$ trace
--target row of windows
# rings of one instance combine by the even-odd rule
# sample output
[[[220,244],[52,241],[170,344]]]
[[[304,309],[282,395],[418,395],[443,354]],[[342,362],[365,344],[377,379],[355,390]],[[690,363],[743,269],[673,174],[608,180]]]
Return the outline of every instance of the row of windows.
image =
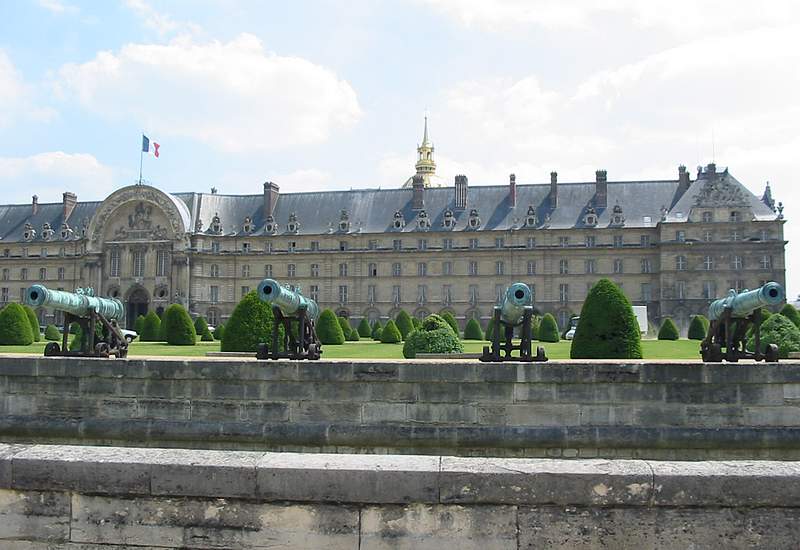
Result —
[[[729,231],[727,240],[735,242],[748,239],[743,229],[739,228],[734,228]],[[718,233],[712,230],[706,229],[700,232],[699,237],[703,242],[714,242]],[[769,241],[771,237],[769,230],[761,230],[756,238],[761,241]],[[687,234],[685,230],[677,230],[675,240],[679,242],[685,242],[687,239]]]
[[[735,270],[741,270],[745,268],[744,257],[737,255],[732,255],[729,260],[729,268]],[[715,257],[707,255],[703,257],[699,269],[707,271],[714,270],[716,266]],[[678,271],[684,271],[688,269],[688,262],[686,256],[680,255],[675,257],[675,269]],[[759,268],[763,270],[769,270],[773,268],[772,256],[763,254],[759,261]]]
[[[145,250],[131,250],[132,259],[131,266],[131,277],[144,277],[146,270],[146,261],[147,255]],[[122,272],[121,251],[118,249],[111,249],[109,253],[109,273],[111,277],[120,277]],[[156,276],[165,276],[169,274],[169,267],[170,255],[168,251],[164,250],[158,250],[156,254]]]
[[[43,267],[38,270],[39,276],[38,281],[44,281],[48,280],[48,269]],[[29,268],[20,268],[19,275],[19,280],[26,281],[29,277]],[[65,280],[65,267],[59,267],[56,271],[56,276],[59,281]],[[6,281],[10,280],[10,269],[5,267],[2,271],[2,280]]]

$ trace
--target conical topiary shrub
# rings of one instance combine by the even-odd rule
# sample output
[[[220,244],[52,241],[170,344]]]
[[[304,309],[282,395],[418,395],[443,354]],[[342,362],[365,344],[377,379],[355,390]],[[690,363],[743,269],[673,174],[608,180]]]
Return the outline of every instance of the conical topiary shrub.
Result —
[[[329,309],[324,309],[321,314],[316,326],[316,332],[322,344],[333,345],[342,345],[345,341],[345,337],[341,326],[336,316],[333,311]]]
[[[411,319],[414,330],[416,330],[420,328],[422,324],[422,321],[416,317],[412,317]]]
[[[159,317],[155,312],[151,310],[147,314],[142,325],[142,330],[140,334],[140,341],[145,342],[154,342],[159,341],[159,338],[161,321]]]
[[[45,339],[49,341],[61,341],[61,335],[58,329],[55,325],[49,324],[46,328],[44,334]]]
[[[794,323],[796,327],[800,328],[800,314],[796,308],[791,304],[787,304],[780,310],[780,314],[787,318]],[[763,321],[763,314],[762,319]]]
[[[346,341],[355,342],[359,341],[361,339],[357,330],[353,329],[354,330],[351,330],[346,339]]]
[[[371,337],[372,331],[367,318],[363,317],[359,323],[357,330],[360,337],[367,338]]]
[[[663,321],[658,333],[658,340],[679,340],[679,331],[676,325],[672,319],[667,317]]]
[[[401,310],[397,315],[394,324],[399,331],[403,341],[406,337],[414,328],[411,318],[405,310]]]
[[[570,357],[580,359],[642,359],[641,337],[639,326],[629,301],[616,284],[605,278],[599,281],[592,287],[585,300],[580,315],[580,319],[571,346]]]
[[[694,315],[688,329],[688,339],[695,340],[703,340],[706,336],[709,324],[708,320],[702,315]]]
[[[539,340],[542,342],[548,342],[552,343],[559,342],[560,340],[558,325],[553,315],[547,312],[543,317],[539,327]]]
[[[20,304],[12,302],[4,307],[0,312],[0,345],[29,345],[34,342],[33,333],[29,319],[25,310]]]
[[[145,319],[145,315],[140,315],[135,319],[133,330],[138,334],[141,336],[143,329]]]
[[[209,329],[206,321],[204,317],[200,316],[194,321],[194,326],[196,334],[201,337],[201,341],[208,342],[213,341],[214,339]]]
[[[197,336],[194,325],[188,313],[182,305],[178,304],[171,304],[165,311],[162,323],[164,333],[166,338],[166,342],[170,345],[184,346],[191,345],[196,345]]]
[[[383,328],[381,323],[378,319],[373,323],[371,331],[371,336],[373,340],[380,341],[380,332]]]
[[[380,341],[383,343],[400,343],[402,339],[402,336],[395,322],[390,319],[387,323],[383,328],[381,332]]]
[[[343,335],[347,341],[350,335],[353,330],[349,322],[346,318],[339,316],[337,319],[342,329]]]
[[[220,324],[216,326],[213,335],[214,339],[220,341],[222,340],[225,330],[225,326],[222,322]]]
[[[274,318],[270,305],[260,300],[255,289],[245,295],[235,308],[224,328],[221,343],[221,351],[256,352],[260,343],[265,343],[271,346],[272,340],[272,330]],[[283,328],[279,326],[279,342],[283,341]]]
[[[531,321],[531,339],[535,340],[539,340],[539,329],[541,322],[541,318],[537,315],[533,315]]]
[[[487,341],[491,341],[493,337],[496,326],[494,318],[492,316],[487,322],[485,333],[485,338]]]
[[[27,317],[31,327],[33,337],[35,342],[41,341],[41,336],[38,319],[34,311],[31,307],[27,305],[23,305]]]
[[[470,318],[467,322],[465,326],[464,333],[464,340],[483,340],[484,338],[483,332],[481,329],[480,325],[476,319]]]
[[[447,311],[440,315],[450,326],[453,330],[456,335],[458,335],[460,331],[459,330],[458,324],[455,318],[451,312]]]

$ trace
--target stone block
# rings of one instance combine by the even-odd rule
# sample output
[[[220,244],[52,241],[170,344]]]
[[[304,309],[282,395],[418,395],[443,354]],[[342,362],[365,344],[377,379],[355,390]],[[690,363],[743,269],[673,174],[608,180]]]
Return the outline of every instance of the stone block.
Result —
[[[378,503],[437,502],[438,492],[439,456],[335,454],[300,454],[268,453],[258,462],[258,497],[263,499],[308,502]]]
[[[461,400],[461,393],[459,384],[442,382],[432,382],[428,383],[419,383],[417,392],[419,396],[419,401],[423,403],[459,403]]]
[[[97,415],[99,418],[128,419],[140,417],[141,413],[138,403],[135,398],[100,398],[98,401]]]
[[[472,424],[477,422],[477,408],[473,405],[465,405],[445,403],[431,404],[415,403],[407,405],[407,411],[408,419],[415,422],[434,423],[463,424]]]
[[[245,417],[247,421],[260,423],[275,422],[285,422],[289,420],[289,405],[285,403],[276,403],[248,401],[244,403],[245,409]]]
[[[665,384],[635,383],[622,383],[614,385],[612,390],[614,402],[639,402],[654,403],[663,402],[665,398]]]
[[[410,504],[405,506],[369,506],[362,510],[360,550],[440,550],[444,548],[456,548],[460,550],[517,550],[516,509],[511,506],[492,506],[466,507],[455,505]]]
[[[302,362],[297,366],[298,380],[305,381],[343,382],[344,383],[353,381],[354,368],[352,363],[341,361],[331,362]]]
[[[605,425],[629,425],[633,423],[634,415],[634,406],[621,406],[610,404],[604,405],[580,405],[580,424],[588,426]]]
[[[513,403],[514,384],[510,383],[490,383],[472,383],[460,384],[461,394],[461,401],[467,403]]]
[[[560,384],[556,386],[556,401],[567,403],[585,403],[589,404],[596,403],[607,403],[611,401],[612,390],[612,386],[608,384],[593,383],[591,384]]]
[[[292,403],[290,406],[290,421],[295,422],[348,422],[361,423],[361,403],[317,403],[305,401],[299,403]]]
[[[687,425],[700,427],[717,426],[721,427],[726,426],[737,426],[742,424],[744,416],[744,410],[739,406],[734,404],[732,405],[687,405],[685,408],[685,421]]]
[[[645,363],[640,366],[640,380],[652,383],[664,383],[669,385],[676,384],[699,384],[704,381],[706,369],[705,365],[697,364],[665,363]],[[738,368],[738,365],[733,365],[734,368]]]
[[[508,419],[509,425],[518,426],[561,426],[578,425],[580,422],[580,406],[576,404],[546,404],[540,405],[518,404],[508,405]]]
[[[405,382],[448,382],[452,383],[461,382],[470,382],[476,380],[475,371],[477,367],[474,363],[449,361],[447,362],[407,362],[398,364],[398,380]]]
[[[667,384],[665,399],[667,403],[698,404],[736,404],[738,401],[738,394],[736,385],[687,384],[683,383]]]
[[[148,494],[150,490],[150,468],[148,462],[159,450],[150,449],[80,446],[35,445],[15,454],[12,461],[13,473],[13,488],[26,490],[75,491],[94,493],[121,494]]]
[[[418,385],[412,383],[390,382],[382,382],[378,383],[369,383],[370,394],[369,401],[388,401],[413,402],[418,400]]]
[[[748,426],[800,426],[800,406],[787,406],[777,407],[743,407],[743,423]]]
[[[369,362],[359,362],[353,364],[353,376],[354,380],[370,381],[393,382],[399,380],[399,371],[401,363],[380,363],[371,361]]]
[[[12,470],[12,462],[13,456],[28,447],[27,445],[5,444],[0,443],[0,488],[11,488],[13,479]]]
[[[324,381],[325,382],[310,382],[312,401],[319,401],[347,402],[352,401],[367,401],[369,398],[369,384],[365,382],[355,381],[350,381],[345,383]]]
[[[738,386],[739,392],[739,403],[746,405],[779,406],[784,404],[784,388],[779,384],[742,384]]]
[[[403,422],[407,419],[406,403],[391,403],[369,402],[362,405],[362,422],[366,424],[392,422]]]
[[[190,417],[192,420],[207,421],[223,421],[234,422],[240,420],[243,415],[244,403],[238,401],[218,400],[193,400],[189,402],[190,404]]]
[[[195,496],[219,498],[252,498],[256,492],[256,465],[263,454],[254,452],[219,451],[172,449],[170,450],[156,450],[149,459],[150,469],[150,491],[153,495],[176,496]]]
[[[142,418],[168,420],[191,420],[191,400],[148,399],[138,399],[137,401]]]
[[[517,382],[517,370],[515,365],[511,364],[485,364],[481,363],[474,366],[474,382],[478,383],[489,382],[494,382],[513,383]]]
[[[442,457],[440,479],[440,499],[442,503],[595,505],[599,506],[622,505],[646,505],[652,494],[652,473],[645,461],[631,460],[612,461],[599,459],[573,460],[477,458]]]
[[[33,394],[46,394],[75,395],[79,395],[79,379],[75,377],[20,376],[12,376],[7,378],[7,391],[10,393]]]
[[[519,383],[514,385],[514,402],[527,402],[546,403],[555,401],[556,384]]]
[[[70,528],[70,504],[69,497],[66,493],[50,491],[43,492],[0,489],[0,548],[8,548],[6,542],[10,539],[22,539],[32,541],[46,541],[50,543],[60,543],[69,540]]]
[[[259,399],[273,401],[284,401],[307,400],[312,398],[312,385],[304,382],[288,382],[280,381],[278,382],[269,382],[262,385],[262,395]]]

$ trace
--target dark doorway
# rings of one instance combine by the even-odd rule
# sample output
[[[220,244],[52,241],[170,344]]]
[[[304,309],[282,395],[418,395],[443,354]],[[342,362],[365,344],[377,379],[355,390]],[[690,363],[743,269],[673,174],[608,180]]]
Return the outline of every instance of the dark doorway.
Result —
[[[126,326],[128,329],[132,329],[138,316],[141,315],[146,315],[148,311],[149,299],[147,291],[143,288],[139,287],[132,291],[129,296],[126,310]]]

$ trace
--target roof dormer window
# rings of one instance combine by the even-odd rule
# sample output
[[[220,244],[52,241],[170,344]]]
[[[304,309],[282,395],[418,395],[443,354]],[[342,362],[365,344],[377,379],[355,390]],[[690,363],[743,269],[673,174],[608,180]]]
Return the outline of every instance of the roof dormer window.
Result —
[[[536,211],[533,205],[529,205],[526,215],[525,222],[525,227],[530,228],[536,227],[538,222],[537,218]]]
[[[251,217],[247,216],[244,220],[243,227],[242,227],[244,232],[247,233],[251,233],[254,229],[254,225],[252,221]]]
[[[60,235],[62,240],[67,240],[72,238],[73,234],[73,230],[69,227],[67,223],[63,223],[61,226],[60,231]]]
[[[288,223],[287,224],[287,232],[295,234],[299,232],[300,224],[295,213],[294,212],[290,214]]]
[[[417,225],[420,230],[427,230],[431,228],[431,223],[425,210],[421,210],[418,215],[417,220]]]
[[[473,230],[477,230],[481,224],[481,220],[478,213],[477,209],[472,209],[469,214],[468,227]]]
[[[222,233],[222,225],[218,213],[215,213],[211,223],[210,228],[213,233],[220,234]]]
[[[584,223],[586,226],[595,227],[598,223],[598,216],[594,207],[593,206],[589,206],[586,211],[584,218]]]
[[[340,210],[339,232],[347,232],[350,230],[351,224],[349,219],[349,215],[347,210]]]
[[[401,212],[399,210],[394,213],[393,218],[392,226],[395,230],[399,230],[403,229],[405,225],[405,221]]]
[[[265,228],[265,232],[269,234],[275,234],[277,231],[277,225],[274,220],[274,217],[271,215],[269,215],[266,220]]]
[[[442,225],[446,228],[451,229],[455,226],[456,221],[452,210],[447,209],[444,214]]]
[[[48,241],[52,239],[55,233],[52,229],[49,223],[45,222],[43,225],[42,230],[42,238],[46,241]]]
[[[620,226],[624,225],[625,221],[623,214],[622,207],[617,203],[613,208],[612,215],[611,224],[615,226]]]
[[[32,225],[30,223],[26,223],[25,225],[25,229],[23,235],[24,240],[27,241],[32,241],[36,236],[36,232]]]

